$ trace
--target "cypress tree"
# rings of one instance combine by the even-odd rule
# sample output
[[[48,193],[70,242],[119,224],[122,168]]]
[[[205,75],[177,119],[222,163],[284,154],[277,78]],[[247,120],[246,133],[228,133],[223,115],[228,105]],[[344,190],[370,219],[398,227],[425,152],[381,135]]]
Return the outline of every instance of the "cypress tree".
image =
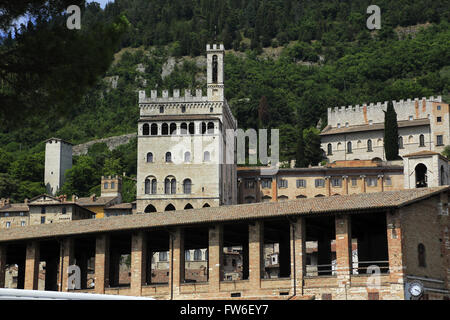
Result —
[[[395,160],[399,159],[399,142],[397,116],[392,101],[389,101],[387,108],[385,112],[384,135],[384,144],[386,159],[389,160]]]
[[[295,167],[298,168],[302,168],[307,167],[307,162],[305,156],[305,148],[303,134],[303,130],[301,127],[297,143],[296,152],[295,163]]]

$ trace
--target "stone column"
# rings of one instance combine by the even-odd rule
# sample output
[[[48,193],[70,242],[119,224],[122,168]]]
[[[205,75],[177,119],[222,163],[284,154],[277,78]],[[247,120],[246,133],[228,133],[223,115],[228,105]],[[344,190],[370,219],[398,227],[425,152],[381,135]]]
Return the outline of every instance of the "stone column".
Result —
[[[362,175],[360,176],[361,180],[361,193],[365,193],[366,191],[366,176],[364,175]]]
[[[350,286],[350,279],[351,270],[352,262],[351,264],[352,248],[351,225],[351,219],[349,215],[337,215],[335,218],[336,238],[335,242],[336,252],[336,271],[338,283],[337,298],[342,299],[347,299],[347,287]]]
[[[5,280],[6,262],[6,252],[7,248],[6,245],[2,244],[0,244],[0,288],[4,288],[5,286]]]
[[[171,299],[175,298],[180,295],[180,286],[184,281],[185,258],[184,249],[184,229],[178,227],[175,231],[170,234],[170,243],[169,254],[170,258],[169,279],[169,283],[170,297]]]
[[[303,295],[303,279],[306,272],[306,235],[305,220],[303,217],[299,217],[295,222],[291,223],[290,230],[290,234],[291,244],[290,248],[291,252],[291,277],[293,290],[292,294],[299,295]]]
[[[95,269],[95,293],[105,294],[105,286],[109,285],[109,235],[99,235],[96,239]]]
[[[384,191],[384,175],[378,175],[377,178],[378,181],[377,181],[379,185],[379,191],[382,192]]]
[[[61,291],[66,292],[68,291],[68,288],[69,266],[73,265],[74,261],[74,243],[73,239],[69,238],[62,240],[61,247],[62,257],[60,257],[60,269],[62,269],[62,278],[60,274],[60,276],[62,279],[62,284],[60,284]]]
[[[387,236],[389,264],[389,275],[392,291],[393,292],[403,292],[404,276],[403,263],[402,240],[402,232],[400,222],[400,210],[393,210],[386,213],[387,231]],[[400,298],[400,300],[404,298],[403,294]]]
[[[223,279],[223,225],[217,225],[214,227],[209,228],[209,237],[208,260],[209,270],[208,277],[210,292],[220,292],[220,283]]]
[[[256,203],[261,202],[261,196],[262,192],[261,183],[261,179],[262,178],[258,177],[256,179],[256,200],[254,201],[258,202]]]
[[[146,241],[146,234],[141,231],[136,233],[133,233],[132,237],[131,260],[131,295],[136,296],[141,296],[142,285],[145,281],[146,277],[146,263],[147,259],[146,254],[147,254]]]
[[[258,290],[261,286],[261,279],[264,274],[264,260],[263,249],[264,245],[263,232],[263,221],[257,221],[252,224],[249,224],[249,277],[250,287]]]
[[[331,177],[329,176],[325,176],[325,184],[326,192],[326,196],[331,196]]]
[[[344,189],[343,187],[344,191],[343,194],[346,195],[348,195],[349,194],[348,189],[348,180],[349,180],[347,175],[345,175],[341,178],[343,178],[343,182],[344,186],[343,185]]]
[[[25,273],[25,280],[24,289],[29,290],[37,290],[38,288],[39,265],[40,261],[40,246],[38,241],[32,241],[27,243],[26,250]]]

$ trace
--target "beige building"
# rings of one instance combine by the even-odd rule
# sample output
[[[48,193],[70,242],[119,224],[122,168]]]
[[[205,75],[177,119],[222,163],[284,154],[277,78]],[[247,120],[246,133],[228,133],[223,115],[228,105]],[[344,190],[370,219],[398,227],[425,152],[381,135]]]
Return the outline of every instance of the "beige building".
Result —
[[[207,96],[203,95],[201,88],[196,90],[195,96],[192,96],[190,90],[185,90],[184,95],[180,95],[180,90],[175,89],[170,97],[168,90],[163,90],[160,98],[156,90],[152,90],[149,98],[144,90],[139,92],[140,117],[138,127],[137,200],[137,212],[155,212],[216,206],[236,203],[236,179],[235,160],[227,165],[226,158],[227,143],[225,135],[227,129],[236,129],[237,123],[224,96],[224,75],[223,68],[224,46],[207,44]]]
[[[338,160],[365,160],[378,159],[385,160],[384,149],[384,112],[387,107],[387,102],[375,104],[328,109],[328,125],[321,131],[321,146],[330,162]],[[449,136],[450,128],[449,105],[443,101],[441,96],[420,99],[393,101],[394,107],[397,114],[399,138],[399,152],[400,156],[420,151],[442,152],[445,146],[450,144]]]
[[[23,203],[10,203],[10,199],[0,199],[0,229],[4,229],[25,226],[29,224],[29,212],[28,199]]]

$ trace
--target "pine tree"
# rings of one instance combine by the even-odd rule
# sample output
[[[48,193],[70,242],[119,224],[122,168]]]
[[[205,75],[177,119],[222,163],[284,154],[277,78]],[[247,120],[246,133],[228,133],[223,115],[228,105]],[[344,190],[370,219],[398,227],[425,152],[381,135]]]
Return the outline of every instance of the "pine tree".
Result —
[[[263,128],[269,124],[270,118],[269,111],[269,107],[266,96],[262,96],[259,103],[258,108],[258,126],[259,128]]]
[[[384,135],[384,144],[386,159],[389,160],[395,160],[399,159],[399,141],[398,130],[397,115],[394,109],[392,101],[389,101],[387,108],[385,112],[385,121],[384,126],[385,124]]]

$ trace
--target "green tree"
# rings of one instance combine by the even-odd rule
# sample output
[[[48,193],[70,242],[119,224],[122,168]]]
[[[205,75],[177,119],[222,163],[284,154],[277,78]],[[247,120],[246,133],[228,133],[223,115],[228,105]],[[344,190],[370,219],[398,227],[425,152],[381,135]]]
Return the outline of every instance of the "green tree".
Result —
[[[314,127],[311,127],[304,130],[303,133],[305,151],[304,151],[306,162],[311,165],[315,166],[319,164],[323,158],[323,152],[321,148],[320,131]]]
[[[299,130],[295,159],[295,167],[298,168],[304,168],[308,166],[307,160],[305,154],[305,144],[303,134],[303,130],[301,127]]]
[[[388,102],[387,110],[385,111],[384,132],[384,146],[386,158],[388,160],[395,160],[399,159],[399,139],[398,130],[397,115],[394,108],[392,101]]]

